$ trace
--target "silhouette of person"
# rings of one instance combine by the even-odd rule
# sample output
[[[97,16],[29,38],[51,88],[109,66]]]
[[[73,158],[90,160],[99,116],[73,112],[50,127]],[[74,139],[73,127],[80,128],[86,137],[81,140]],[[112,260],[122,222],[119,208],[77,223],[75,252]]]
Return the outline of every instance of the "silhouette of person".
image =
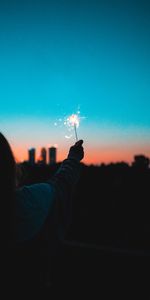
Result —
[[[3,215],[3,223],[7,232],[4,235],[4,242],[10,245],[15,243],[18,245],[24,245],[25,242],[29,243],[38,238],[46,230],[48,222],[48,233],[47,238],[49,243],[53,248],[53,243],[54,241],[63,239],[70,223],[71,194],[80,176],[80,161],[84,158],[83,142],[81,139],[70,148],[67,158],[62,163],[55,175],[48,181],[44,183],[40,183],[27,186],[20,188],[16,187],[17,180],[16,175],[16,164],[10,145],[1,132],[0,134],[0,185],[1,195],[3,195],[3,209],[1,215]]]

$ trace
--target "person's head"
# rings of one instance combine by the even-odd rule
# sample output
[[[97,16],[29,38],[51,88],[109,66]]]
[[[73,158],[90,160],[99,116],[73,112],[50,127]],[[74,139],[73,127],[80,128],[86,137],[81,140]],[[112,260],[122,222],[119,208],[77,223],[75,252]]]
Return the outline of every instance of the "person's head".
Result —
[[[0,185],[1,188],[6,187],[7,187],[8,190],[12,189],[11,190],[15,188],[16,166],[15,160],[10,146],[8,142],[2,133],[0,133]],[[3,183],[3,186],[1,186],[2,185]]]
[[[5,227],[6,231],[10,233],[11,229],[13,226],[12,222],[14,211],[14,194],[15,190],[16,174],[16,165],[14,157],[10,146],[7,140],[1,132],[0,134],[0,217],[2,222]]]

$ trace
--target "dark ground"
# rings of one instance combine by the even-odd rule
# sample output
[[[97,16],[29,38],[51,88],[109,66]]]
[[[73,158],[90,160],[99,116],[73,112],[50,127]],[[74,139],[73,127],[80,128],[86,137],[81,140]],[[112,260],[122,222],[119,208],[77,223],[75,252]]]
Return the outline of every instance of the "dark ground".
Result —
[[[120,257],[129,257],[136,258],[140,256],[150,257],[150,170],[144,160],[136,162],[131,167],[125,163],[105,165],[99,167],[82,165],[81,177],[76,188],[73,199],[73,205],[72,224],[65,241],[61,246],[59,252],[53,258],[47,269],[51,269],[52,273],[49,277],[48,282],[52,282],[44,287],[44,292],[52,293],[56,295],[60,293],[68,296],[69,291],[86,293],[95,292],[100,295],[101,289],[105,289],[105,295],[109,290],[111,285],[118,292],[118,285],[123,285],[123,290],[137,277],[139,279],[144,276],[148,270],[148,266],[145,265],[144,273],[139,272],[138,266],[133,267],[127,263],[127,265]],[[27,164],[23,164],[24,175],[22,184],[30,184],[38,182],[44,182],[52,176],[60,165],[48,166],[39,165],[31,166]],[[38,272],[37,261],[40,257],[36,257],[35,264]],[[118,259],[112,261],[112,256]]]

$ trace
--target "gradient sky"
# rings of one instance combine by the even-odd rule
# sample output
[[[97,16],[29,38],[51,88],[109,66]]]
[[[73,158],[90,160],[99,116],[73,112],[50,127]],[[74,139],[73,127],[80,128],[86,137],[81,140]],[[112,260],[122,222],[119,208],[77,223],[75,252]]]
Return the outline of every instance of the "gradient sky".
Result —
[[[142,153],[150,156],[150,2],[143,0],[139,1],[87,0],[46,0],[30,0],[22,1],[6,0],[0,3],[0,129],[6,135],[14,149],[17,160],[27,159],[27,149],[36,146],[38,158],[40,147],[56,144],[58,145],[58,160],[62,160],[65,156],[74,139],[65,139],[65,128],[54,124],[58,119],[73,113],[80,107],[81,115],[85,117],[78,129],[78,136],[85,140],[85,163],[98,163],[124,160],[131,162],[134,154]]]

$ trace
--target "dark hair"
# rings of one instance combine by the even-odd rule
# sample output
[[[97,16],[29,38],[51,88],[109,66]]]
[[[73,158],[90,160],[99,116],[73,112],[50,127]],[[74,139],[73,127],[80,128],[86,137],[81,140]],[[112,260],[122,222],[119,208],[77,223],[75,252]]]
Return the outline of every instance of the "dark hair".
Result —
[[[15,197],[15,193],[16,171],[16,165],[12,150],[8,142],[2,133],[0,133],[0,202],[0,216],[2,224],[1,225],[1,229],[0,231],[2,231],[1,237],[4,243],[9,245],[12,241],[14,236],[15,214],[14,215],[15,209],[15,203],[14,201]]]

